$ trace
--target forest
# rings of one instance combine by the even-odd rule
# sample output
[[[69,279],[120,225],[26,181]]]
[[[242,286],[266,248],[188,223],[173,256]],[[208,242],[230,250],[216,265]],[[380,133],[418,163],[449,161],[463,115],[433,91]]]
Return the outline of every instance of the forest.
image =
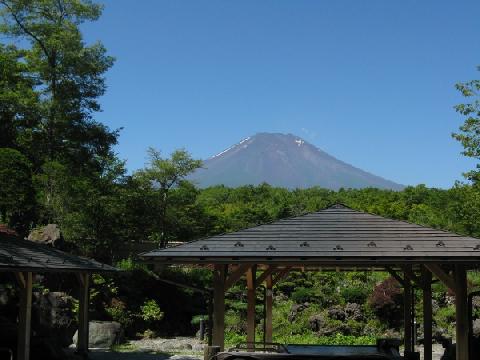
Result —
[[[155,273],[135,257],[136,244],[153,244],[158,247],[240,229],[322,209],[336,203],[383,216],[480,238],[480,167],[473,169],[450,189],[430,188],[424,185],[410,186],[401,191],[378,190],[373,188],[329,190],[320,188],[298,189],[275,188],[267,184],[229,188],[220,185],[202,190],[186,180],[187,176],[203,164],[185,149],[179,149],[166,156],[154,147],[147,150],[149,162],[145,168],[129,172],[124,161],[115,153],[115,147],[121,140],[121,129],[111,129],[94,118],[101,111],[100,98],[106,91],[106,75],[116,61],[101,43],[86,44],[79,25],[99,19],[103,6],[89,1],[65,0],[61,2],[50,0],[17,1],[0,0],[0,144],[0,222],[15,230],[22,237],[48,224],[57,224],[62,232],[64,250],[115,265],[128,271],[112,277],[95,276],[91,306],[98,318],[118,320],[132,335],[153,333],[174,334],[191,334],[206,311],[205,298],[191,291],[176,289],[162,295],[166,285],[158,281],[159,277],[194,283],[201,287],[209,286],[210,274],[203,269],[166,269]],[[294,274],[275,288],[275,335],[277,341],[330,342],[370,342],[375,336],[398,332],[401,316],[401,288],[385,274],[347,273]],[[480,159],[480,79],[455,85],[466,101],[454,107],[459,115],[451,121],[463,123],[453,136],[464,148],[463,156]],[[243,320],[245,294],[236,286],[228,295],[227,325],[229,342],[241,339],[245,331]],[[436,327],[450,333],[454,315],[451,295],[440,287],[434,308]],[[471,287],[480,285],[480,278],[470,278]]]

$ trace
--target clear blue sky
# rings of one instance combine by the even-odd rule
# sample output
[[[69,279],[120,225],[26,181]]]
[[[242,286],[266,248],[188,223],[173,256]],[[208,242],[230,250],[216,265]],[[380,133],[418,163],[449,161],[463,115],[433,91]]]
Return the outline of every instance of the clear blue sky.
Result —
[[[113,128],[124,127],[117,150],[121,158],[126,159],[129,171],[143,167],[146,161],[145,149],[152,145],[167,154],[176,148],[185,147],[197,158],[207,158],[247,136],[260,132],[279,132],[296,134],[340,159],[366,170],[403,184],[424,184],[437,187],[450,187],[467,170],[473,168],[474,162],[460,155],[461,147],[449,136],[464,121],[452,107],[463,100],[453,87],[456,82],[480,77],[475,65],[480,65],[480,1],[414,0],[399,1],[375,0],[314,0],[212,1],[192,0],[148,1],[104,0],[105,10],[100,21],[83,25],[86,41],[101,40],[117,61],[107,75],[109,90],[101,100],[104,111],[96,117]]]

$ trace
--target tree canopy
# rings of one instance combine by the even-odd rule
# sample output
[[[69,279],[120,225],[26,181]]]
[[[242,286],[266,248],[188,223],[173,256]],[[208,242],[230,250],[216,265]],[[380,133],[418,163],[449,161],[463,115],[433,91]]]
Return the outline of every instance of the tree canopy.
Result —
[[[456,105],[455,108],[457,112],[466,117],[465,122],[459,127],[460,132],[452,134],[454,138],[460,142],[464,148],[463,155],[480,160],[480,80],[472,80],[467,82],[459,83],[456,86],[457,90],[467,99],[471,101],[466,103]],[[469,179],[477,183],[480,179],[480,164],[477,164],[476,170],[472,170],[464,175]],[[480,72],[480,65],[478,69]]]

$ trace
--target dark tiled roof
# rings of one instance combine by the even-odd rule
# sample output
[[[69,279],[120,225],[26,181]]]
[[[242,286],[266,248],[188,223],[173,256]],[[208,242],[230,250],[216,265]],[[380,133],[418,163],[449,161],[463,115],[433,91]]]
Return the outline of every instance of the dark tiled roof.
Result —
[[[69,254],[45,245],[22,239],[11,234],[0,232],[0,271],[21,271],[44,272],[93,272],[116,271],[117,269],[108,265],[100,263],[94,260],[84,258]]]
[[[476,263],[480,262],[480,239],[463,236],[448,232],[353,210],[342,205],[337,205],[320,211],[230,233],[197,240],[170,248],[156,250],[141,254],[147,260],[168,263],[224,263],[247,262],[270,263],[301,263],[330,264],[337,263],[364,264],[392,264],[418,262],[462,262]]]

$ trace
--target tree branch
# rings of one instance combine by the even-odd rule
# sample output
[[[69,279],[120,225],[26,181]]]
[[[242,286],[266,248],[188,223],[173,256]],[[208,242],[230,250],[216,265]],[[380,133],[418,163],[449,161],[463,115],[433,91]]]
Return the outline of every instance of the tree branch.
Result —
[[[0,0],[0,4],[4,5],[9,11],[11,14],[16,23],[24,33],[28,35],[37,42],[42,49],[48,59],[50,59],[50,55],[44,43],[33,33],[29,30],[27,28],[20,20],[17,13],[9,6],[5,0]]]

